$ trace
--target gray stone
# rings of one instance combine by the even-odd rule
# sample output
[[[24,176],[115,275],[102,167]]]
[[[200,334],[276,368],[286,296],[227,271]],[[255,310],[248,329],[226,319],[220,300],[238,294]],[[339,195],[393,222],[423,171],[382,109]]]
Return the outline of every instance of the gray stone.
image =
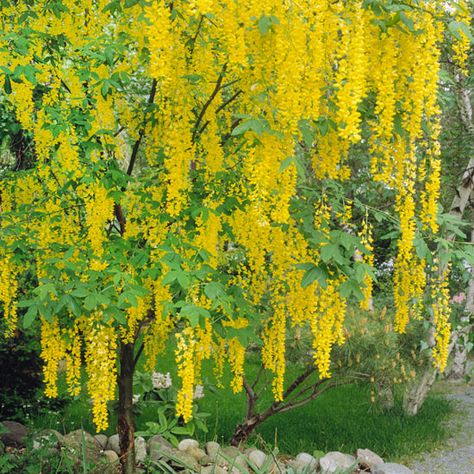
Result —
[[[94,437],[97,442],[102,450],[105,450],[107,446],[108,437],[106,435],[102,434],[98,434],[94,436]]]
[[[191,455],[186,452],[178,451],[172,453],[172,458],[170,458],[170,465],[177,467],[183,467],[188,468],[192,470],[199,470],[199,465],[196,459]]]
[[[162,436],[160,435],[154,435],[148,440],[147,445],[148,449],[150,449],[152,444],[159,445],[166,448],[173,448],[172,444]]]
[[[202,467],[200,473],[203,474],[228,474],[228,471],[222,467],[213,465],[212,466],[208,466]]]
[[[227,446],[222,449],[221,452],[224,456],[230,459],[234,459],[241,455],[242,454],[240,450],[237,448],[233,446]]]
[[[186,452],[173,448],[169,448],[155,443],[151,445],[149,454],[152,461],[163,460],[169,464],[176,467],[183,467],[192,469],[197,471],[199,468],[199,464],[193,456]]]
[[[301,466],[307,469],[312,470],[316,470],[318,466],[318,461],[311,455],[307,453],[303,452],[297,455],[295,461]]]
[[[81,464],[83,453],[85,450],[85,455],[87,460],[97,464],[100,458],[100,448],[96,440],[91,434],[79,429],[64,435],[63,440],[63,445],[66,451],[71,458],[74,459],[77,464]]]
[[[405,466],[395,463],[385,463],[374,467],[373,474],[414,474],[414,472],[410,469]]]
[[[214,457],[214,459],[217,455],[217,454],[221,449],[220,444],[214,441],[210,441],[205,444],[205,449],[207,453],[211,458]]]
[[[43,447],[48,446],[52,448],[59,448],[64,445],[64,436],[56,430],[52,429],[45,429],[34,435],[33,440],[33,449],[39,449]]]
[[[266,460],[266,454],[261,451],[257,449],[253,450],[253,452],[252,450],[248,456],[252,466],[252,464],[259,469],[261,469],[264,464]]]
[[[321,472],[325,474],[332,474],[337,472],[341,470],[347,470],[354,466],[355,467],[357,463],[355,458],[351,455],[345,454],[338,452],[329,452],[319,460]]]
[[[115,452],[116,452],[116,454],[120,455],[119,435],[117,434],[113,434],[115,435],[110,436],[107,441],[106,450],[111,450]]]
[[[193,456],[199,463],[203,458],[207,457],[205,451],[200,448],[191,447],[185,452]]]
[[[234,474],[238,474],[249,473],[247,459],[242,453],[234,459],[234,464],[231,471]]]
[[[11,421],[3,421],[2,424],[6,431],[0,433],[0,439],[4,444],[5,446],[16,447],[25,447],[25,439],[28,434],[27,428],[22,424],[17,422]]]
[[[205,466],[212,463],[216,458],[215,457],[211,458],[211,456],[207,455],[206,455],[200,459],[199,462],[200,465]]]
[[[372,451],[368,449],[358,449],[356,454],[358,463],[363,467],[368,468],[372,470],[377,465],[383,464],[383,459],[378,455]]]
[[[192,447],[197,448],[199,447],[199,442],[193,439],[184,439],[178,444],[178,448],[179,450],[184,452],[188,450],[188,449]]]
[[[106,459],[109,464],[114,464],[119,462],[119,456],[115,451],[111,450],[105,450],[102,454]]]
[[[137,463],[140,463],[145,461],[147,454],[146,442],[144,438],[142,437],[137,437],[135,440],[135,458]]]

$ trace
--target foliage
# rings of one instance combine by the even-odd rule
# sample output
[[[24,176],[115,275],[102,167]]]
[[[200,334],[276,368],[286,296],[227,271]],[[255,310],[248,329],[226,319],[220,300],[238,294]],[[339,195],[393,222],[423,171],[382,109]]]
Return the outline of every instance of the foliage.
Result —
[[[193,416],[192,395],[204,360],[213,358],[218,379],[227,358],[233,374],[231,385],[236,394],[243,389],[245,348],[255,340],[262,348],[264,367],[273,374],[272,389],[276,402],[282,400],[285,377],[285,341],[289,327],[304,326],[311,330],[313,359],[321,378],[330,377],[333,346],[343,343],[346,306],[354,298],[370,304],[373,277],[369,209],[361,191],[354,201],[348,192],[352,179],[379,186],[388,197],[396,219],[394,277],[395,329],[404,333],[410,320],[435,315],[437,342],[433,362],[442,369],[446,363],[449,334],[449,313],[444,278],[416,244],[423,232],[431,236],[438,231],[437,210],[440,174],[439,145],[439,108],[436,101],[441,40],[445,31],[463,45],[465,30],[445,2],[311,1],[296,4],[273,0],[267,2],[187,1],[118,2],[65,0],[25,2],[5,1],[0,14],[5,27],[0,37],[1,76],[5,102],[34,148],[34,167],[1,173],[0,295],[8,337],[14,333],[19,315],[24,328],[40,325],[46,395],[56,397],[58,362],[65,357],[69,393],[78,395],[84,354],[88,392],[93,402],[93,419],[99,431],[108,427],[107,403],[115,397],[117,351],[134,357],[134,346],[143,334],[143,351],[151,371],[167,340],[173,340],[181,387],[177,395],[177,414],[187,422]],[[352,202],[364,222],[352,220]],[[130,362],[122,358],[121,371]]]
[[[145,422],[147,429],[142,431],[138,431],[136,435],[147,437],[153,436],[158,434],[171,442],[176,446],[178,445],[178,437],[183,436],[191,437],[208,432],[206,421],[210,414],[200,411],[198,402],[193,404],[193,418],[185,424],[181,422],[175,416],[175,409],[178,390],[170,381],[169,386],[154,386],[153,381],[153,376],[164,376],[155,372],[151,378],[149,374],[145,374],[135,371],[134,392],[137,401],[135,405],[138,417],[145,411],[148,419],[158,421],[149,421]]]

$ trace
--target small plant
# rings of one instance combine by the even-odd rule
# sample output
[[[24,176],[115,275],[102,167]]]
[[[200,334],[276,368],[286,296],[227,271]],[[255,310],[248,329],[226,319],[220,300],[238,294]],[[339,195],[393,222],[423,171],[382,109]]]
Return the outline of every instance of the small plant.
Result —
[[[165,374],[154,372],[150,375],[137,372],[134,379],[134,396],[135,408],[138,414],[145,412],[150,413],[156,417],[157,421],[149,421],[145,422],[147,429],[137,432],[137,436],[150,437],[159,434],[176,446],[178,442],[177,436],[194,436],[196,432],[200,431],[204,433],[208,432],[206,421],[210,414],[199,411],[198,402],[193,405],[193,417],[191,421],[185,424],[181,418],[176,417],[175,412],[176,400],[178,391],[173,384],[169,373]],[[195,400],[202,398],[203,392],[203,386],[197,386],[194,395]]]

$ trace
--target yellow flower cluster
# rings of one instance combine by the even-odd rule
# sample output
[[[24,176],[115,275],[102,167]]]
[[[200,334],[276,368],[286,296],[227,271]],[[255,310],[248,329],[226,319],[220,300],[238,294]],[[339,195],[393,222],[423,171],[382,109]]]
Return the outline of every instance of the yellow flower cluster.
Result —
[[[85,355],[87,377],[87,386],[88,392],[92,400],[92,409],[93,421],[99,431],[105,430],[108,426],[108,414],[107,403],[111,401],[115,398],[115,392],[117,372],[116,363],[117,337],[115,330],[113,327],[95,323],[91,321],[85,333],[85,346],[86,350]]]
[[[244,366],[245,356],[245,348],[241,344],[238,339],[234,337],[228,341],[228,357],[231,368],[233,374],[233,378],[230,383],[233,393],[238,393],[242,391],[243,385]]]
[[[17,314],[16,299],[18,288],[18,284],[16,272],[9,256],[4,254],[0,253],[0,302],[3,306],[3,317],[6,324],[6,337],[10,337],[13,336],[17,321]]]
[[[185,424],[192,418],[193,398],[195,382],[195,369],[194,365],[195,355],[195,348],[196,342],[193,328],[189,326],[182,331],[176,334],[177,345],[175,351],[176,361],[178,368],[178,375],[181,379],[181,387],[178,393],[176,405],[176,416],[182,416]]]
[[[45,386],[45,395],[52,398],[57,396],[58,392],[57,386],[58,368],[59,361],[65,357],[65,344],[63,339],[61,336],[61,332],[57,318],[55,318],[53,322],[49,322],[42,318],[41,323],[41,357],[45,363],[43,367],[43,371]]]
[[[335,282],[328,285],[326,289],[321,289],[319,294],[317,312],[310,321],[311,330],[313,335],[313,356],[318,369],[320,378],[327,378],[331,376],[330,366],[332,346],[336,343],[341,344],[345,341],[345,336],[343,330],[346,308],[346,300],[339,295],[338,287],[341,282]]]
[[[451,311],[449,301],[450,299],[448,285],[449,268],[442,273],[438,272],[436,280],[432,286],[432,303],[431,307],[433,312],[433,322],[435,329],[434,337],[436,345],[432,349],[433,364],[442,374],[446,367],[449,354],[449,346],[451,335],[450,315]]]
[[[459,38],[454,39],[453,47],[453,58],[462,73],[466,76],[468,76],[469,72],[467,68],[467,62],[469,53],[471,46],[471,40],[462,30],[458,30]],[[464,23],[468,28],[471,23],[470,2],[467,0],[459,0],[456,4],[455,10],[452,16],[455,21]]]
[[[92,249],[96,257],[102,256],[103,252],[103,244],[106,238],[106,225],[113,218],[114,212],[114,201],[107,194],[107,190],[99,183],[95,183],[80,190],[85,203],[86,215],[86,221],[88,229],[88,238]]]
[[[363,223],[363,226],[360,234],[361,242],[369,253],[363,256],[363,261],[372,267],[374,262],[373,248],[373,244],[372,229],[366,216],[366,218]],[[367,274],[364,278],[363,284],[365,285],[362,291],[364,298],[360,303],[360,308],[366,311],[372,310],[372,300],[373,284],[372,277]]]

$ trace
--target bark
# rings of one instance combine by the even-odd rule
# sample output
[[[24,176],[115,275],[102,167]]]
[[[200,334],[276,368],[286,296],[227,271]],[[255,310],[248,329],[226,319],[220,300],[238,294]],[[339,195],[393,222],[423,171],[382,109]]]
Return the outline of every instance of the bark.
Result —
[[[120,448],[121,454],[120,458],[123,474],[135,474],[135,468],[134,431],[133,414],[132,410],[133,404],[133,384],[134,362],[134,344],[122,344],[120,350],[120,371],[118,379],[119,394],[118,417],[118,431]]]
[[[468,346],[470,333],[472,329],[471,319],[474,313],[474,266],[471,264],[469,270],[471,274],[466,295],[466,301],[463,315],[461,318],[460,323],[453,334],[453,364],[449,376],[452,379],[462,379],[465,377],[467,369]],[[471,243],[474,243],[474,228],[471,232]]]
[[[247,398],[247,404],[246,413],[244,421],[235,428],[231,441],[231,446],[237,446],[245,442],[255,429],[265,421],[274,415],[295,409],[305,405],[327,391],[335,387],[355,382],[356,378],[350,378],[337,381],[331,381],[327,379],[319,380],[308,384],[307,381],[315,371],[314,366],[310,365],[292,382],[284,392],[282,401],[275,401],[266,409],[256,413],[256,405],[262,391],[258,393],[254,390],[260,377],[261,371],[251,386],[244,378],[244,386]]]
[[[409,415],[416,415],[423,404],[438,374],[438,370],[430,365],[428,365],[420,376],[406,388],[404,399],[404,406],[405,412]],[[460,183],[456,190],[456,193],[451,205],[450,214],[459,218],[462,218],[474,189],[474,156],[470,158],[465,169]],[[474,125],[472,120],[473,114],[469,91],[464,82],[464,78],[459,78],[457,94],[457,101],[462,123],[465,130],[466,138],[471,145],[474,145]],[[427,342],[431,348],[434,344],[434,328],[432,327],[427,337]],[[453,232],[445,237],[449,241],[454,241],[456,236]],[[440,272],[444,272],[445,266],[440,268]],[[450,346],[451,350],[454,344],[452,339]]]

